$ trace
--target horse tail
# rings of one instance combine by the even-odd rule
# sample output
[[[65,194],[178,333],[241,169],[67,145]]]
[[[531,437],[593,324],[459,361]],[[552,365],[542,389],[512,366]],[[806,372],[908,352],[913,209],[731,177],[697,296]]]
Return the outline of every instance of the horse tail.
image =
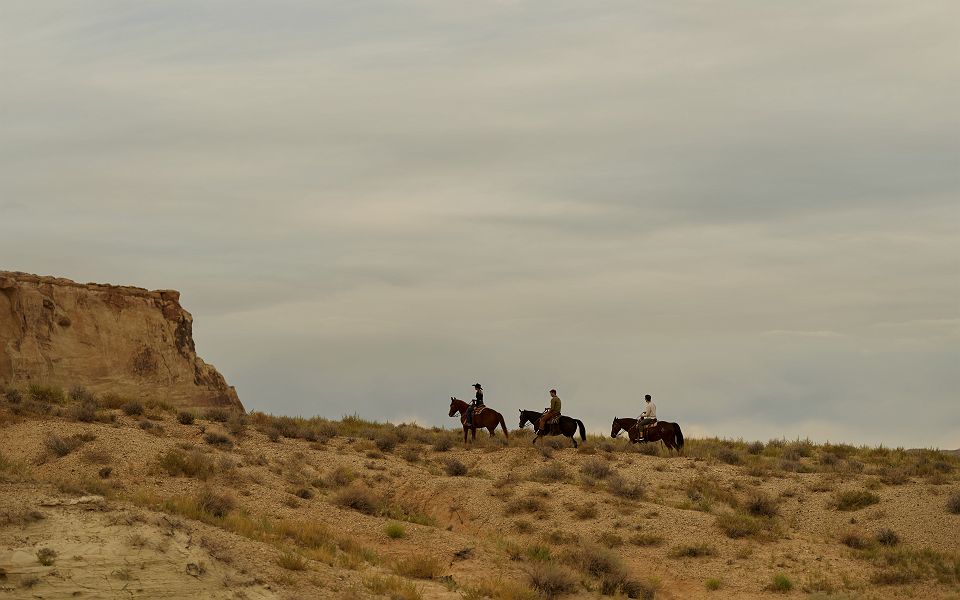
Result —
[[[505,437],[508,439],[509,437],[508,431],[502,414],[498,413],[499,423],[501,426],[504,432]]]
[[[579,419],[575,419],[575,421],[579,429],[580,436],[582,441],[586,441],[585,431],[584,424]]]
[[[675,423],[674,422],[676,444],[678,448],[682,449],[684,445],[684,438],[681,430],[679,424]]]

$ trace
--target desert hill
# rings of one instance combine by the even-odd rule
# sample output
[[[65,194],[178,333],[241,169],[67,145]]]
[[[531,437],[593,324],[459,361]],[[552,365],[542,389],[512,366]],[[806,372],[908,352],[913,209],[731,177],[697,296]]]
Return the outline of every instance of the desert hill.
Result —
[[[179,304],[180,294],[174,290],[148,290],[136,287],[89,283],[82,284],[63,278],[41,276],[0,270],[0,384],[23,386],[32,383],[65,387],[81,385],[96,393],[109,393],[163,401],[179,407],[226,406],[242,411],[236,392],[213,366],[207,364],[197,355],[192,334],[193,317]]]
[[[780,441],[752,442],[689,439],[682,457],[598,435],[574,450],[557,437],[535,449],[528,432],[517,431],[464,448],[456,431],[374,423],[351,416],[338,421],[240,414],[220,409],[192,413],[159,403],[96,397],[82,388],[64,391],[37,386],[8,390],[0,399],[0,597],[80,598],[359,598],[502,600],[617,597],[646,598],[955,598],[960,590],[960,458],[943,453]]]

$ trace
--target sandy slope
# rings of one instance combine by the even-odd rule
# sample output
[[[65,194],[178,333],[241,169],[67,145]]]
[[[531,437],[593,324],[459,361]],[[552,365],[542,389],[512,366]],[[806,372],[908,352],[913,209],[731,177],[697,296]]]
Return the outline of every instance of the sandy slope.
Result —
[[[214,424],[180,425],[167,415],[161,436],[142,431],[133,419],[120,415],[116,424],[79,423],[58,419],[29,417],[0,429],[0,454],[28,466],[24,480],[0,484],[0,516],[11,522],[0,527],[0,565],[7,573],[0,583],[0,597],[359,598],[374,596],[366,585],[373,577],[390,575],[393,559],[424,553],[443,561],[443,578],[416,583],[425,599],[458,598],[469,583],[492,572],[506,579],[525,580],[532,561],[511,559],[510,547],[542,543],[554,531],[577,535],[574,544],[549,543],[553,554],[606,537],[636,578],[659,578],[658,598],[770,598],[766,589],[775,573],[786,573],[794,583],[794,597],[813,582],[827,583],[835,598],[958,597],[956,585],[929,581],[899,586],[876,586],[868,580],[875,568],[838,541],[839,533],[852,528],[871,535],[882,527],[894,528],[908,547],[928,547],[947,552],[960,551],[960,517],[944,511],[945,496],[960,489],[956,482],[933,486],[918,480],[895,486],[872,485],[881,502],[855,512],[840,512],[828,506],[835,490],[870,484],[870,475],[783,472],[771,477],[752,477],[742,468],[690,457],[655,457],[623,452],[556,450],[550,458],[533,448],[492,446],[437,452],[422,444],[406,443],[418,456],[378,452],[369,440],[337,437],[322,445],[288,438],[276,443],[249,427],[231,450],[216,449],[203,442],[201,428],[214,429]],[[130,500],[143,491],[164,497],[193,495],[206,485],[232,492],[242,510],[259,517],[326,524],[335,535],[357,540],[374,550],[379,560],[348,565],[311,560],[306,571],[287,571],[277,564],[280,548],[196,521],[146,508]],[[723,506],[694,510],[683,484],[695,477],[715,478],[739,496],[758,489],[779,501],[778,533],[771,540],[729,539],[714,523]],[[319,482],[337,467],[346,467],[388,504],[432,516],[436,525],[405,524],[406,538],[391,541],[383,531],[390,519],[339,507],[333,501],[339,489]],[[169,449],[192,446],[233,465],[206,483],[184,477],[172,477],[156,465],[158,456]],[[646,483],[647,495],[644,501],[625,500],[609,493],[603,482],[591,483],[578,473],[581,463],[605,459],[624,479]],[[112,467],[107,499],[70,505],[72,486],[57,482],[96,477],[102,462]],[[68,436],[82,431],[96,437],[62,459],[45,456],[44,441],[49,434]],[[702,542],[716,548],[715,557],[671,558],[674,546]],[[540,469],[559,461],[570,477],[565,483],[529,481]],[[546,509],[537,515],[508,514],[511,500],[537,497]],[[645,548],[628,542],[638,532],[662,535],[663,544]],[[444,460],[462,460],[470,475],[456,478],[443,473]],[[58,552],[54,565],[40,566],[35,553],[44,546]],[[315,497],[303,500],[290,493],[312,483]],[[573,511],[592,502],[596,513],[580,520]],[[723,581],[719,590],[708,592],[703,584],[710,577]],[[599,592],[583,589],[569,597],[599,597]],[[519,482],[506,485],[497,481],[510,472]],[[39,580],[31,589],[23,586],[33,576]],[[31,511],[41,512],[43,519],[31,520]]]

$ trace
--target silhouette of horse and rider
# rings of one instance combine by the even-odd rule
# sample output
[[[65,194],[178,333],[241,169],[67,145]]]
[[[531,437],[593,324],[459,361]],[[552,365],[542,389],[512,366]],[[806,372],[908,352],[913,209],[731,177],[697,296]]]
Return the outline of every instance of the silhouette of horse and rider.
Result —
[[[610,436],[616,439],[622,431],[627,431],[630,443],[643,443],[661,441],[671,450],[681,451],[684,444],[683,434],[678,424],[659,420],[656,416],[656,406],[649,394],[645,396],[646,405],[639,418],[614,418]],[[533,425],[535,436],[531,443],[535,444],[541,437],[561,435],[570,438],[575,448],[579,446],[574,436],[579,431],[581,441],[586,441],[584,422],[561,413],[561,401],[555,389],[550,389],[550,407],[542,411],[520,409],[519,427],[524,428],[529,423]],[[476,430],[486,428],[492,438],[498,425],[503,429],[505,437],[510,438],[502,414],[484,405],[483,387],[477,382],[474,386],[475,398],[469,403],[451,396],[449,417],[459,414],[464,433],[464,443],[468,442],[468,433],[472,433],[472,440],[476,440]]]

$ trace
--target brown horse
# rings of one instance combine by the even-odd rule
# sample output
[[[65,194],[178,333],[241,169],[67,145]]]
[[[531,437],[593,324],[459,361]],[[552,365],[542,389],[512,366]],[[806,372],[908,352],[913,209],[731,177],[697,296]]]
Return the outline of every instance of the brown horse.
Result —
[[[486,406],[480,413],[474,412],[471,425],[467,423],[466,414],[470,404],[451,396],[451,403],[448,417],[452,417],[459,412],[460,418],[464,433],[464,441],[466,444],[468,430],[472,432],[472,439],[476,440],[476,430],[486,428],[492,438],[497,426],[500,425],[503,429],[505,437],[509,438],[508,431],[503,416],[498,412]]]
[[[645,428],[645,437],[641,440],[637,426],[637,419],[629,418],[615,418],[612,425],[611,437],[616,438],[622,430],[626,430],[631,443],[662,441],[669,450],[683,451],[684,441],[682,432],[678,424],[664,421],[659,421]]]

